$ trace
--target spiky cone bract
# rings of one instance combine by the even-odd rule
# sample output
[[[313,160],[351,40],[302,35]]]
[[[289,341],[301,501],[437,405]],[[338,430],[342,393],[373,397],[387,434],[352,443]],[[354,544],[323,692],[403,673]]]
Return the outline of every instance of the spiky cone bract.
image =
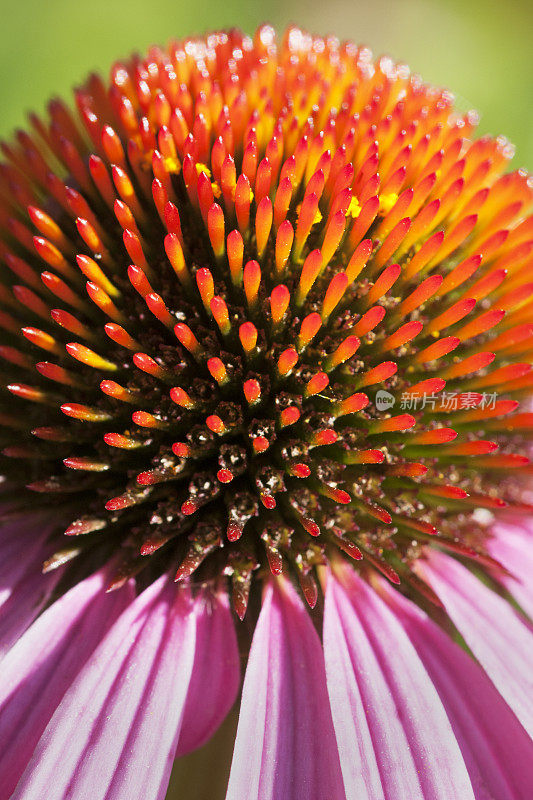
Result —
[[[532,187],[526,171],[507,172],[513,149],[503,138],[475,138],[476,115],[455,112],[451,94],[425,85],[404,66],[384,57],[374,63],[368,49],[290,30],[279,44],[267,25],[250,38],[237,31],[181,41],[113,66],[108,83],[93,74],[75,93],[76,109],[53,99],[45,119],[31,114],[29,128],[4,145],[0,177],[2,375],[2,467],[21,507],[38,504],[57,509],[57,552],[44,569],[68,563],[65,585],[110,560],[114,567],[113,589],[135,574],[147,581],[172,568],[178,580],[202,581],[228,575],[237,612],[243,618],[254,577],[285,572],[298,579],[310,607],[317,602],[316,573],[329,561],[344,557],[364,573],[376,569],[421,601],[436,598],[413,568],[427,545],[437,545],[490,570],[498,568],[485,549],[486,531],[472,515],[475,509],[522,508],[517,477],[531,474],[524,448],[533,417],[517,405],[532,390],[533,261]],[[395,406],[382,409],[375,401],[378,390],[389,392]]]

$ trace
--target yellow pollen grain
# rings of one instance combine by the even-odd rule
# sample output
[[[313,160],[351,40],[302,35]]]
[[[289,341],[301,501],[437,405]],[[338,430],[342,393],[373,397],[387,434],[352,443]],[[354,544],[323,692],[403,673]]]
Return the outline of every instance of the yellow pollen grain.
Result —
[[[321,212],[317,209],[313,222],[313,226],[320,222],[323,218],[323,216]],[[301,208],[301,204],[300,204],[296,206],[297,220],[299,220]]]
[[[383,194],[379,196],[379,211],[382,216],[388,214],[392,209],[396,203],[398,199],[398,195],[395,193],[389,193],[384,195]]]
[[[165,167],[167,172],[177,174],[181,173],[181,162],[176,158],[167,157],[164,160]]]
[[[356,197],[351,197],[350,203],[346,212],[346,217],[350,216],[354,219],[358,217],[361,211],[361,206],[358,201]]]
[[[197,173],[199,176],[202,172],[205,173],[210,179],[211,175],[211,172],[207,165],[202,163],[196,163],[195,165]]]
[[[213,194],[215,198],[219,198],[221,195],[221,190],[219,186],[216,182],[212,182],[211,186],[212,188]]]

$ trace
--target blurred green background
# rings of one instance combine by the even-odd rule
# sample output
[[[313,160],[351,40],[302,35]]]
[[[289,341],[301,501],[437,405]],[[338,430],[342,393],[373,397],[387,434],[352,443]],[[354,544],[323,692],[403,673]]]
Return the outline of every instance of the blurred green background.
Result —
[[[92,0],[82,3],[69,0],[1,0],[0,33],[0,136],[5,136],[16,126],[22,124],[27,109],[40,109],[51,93],[67,95],[69,88],[93,68],[105,71],[114,59],[153,43],[163,43],[173,37],[236,24],[250,32],[265,19],[279,28],[292,21],[318,33],[332,33],[370,45],[376,54],[388,53],[406,62],[425,79],[454,90],[461,109],[475,107],[481,114],[481,131],[505,135],[517,146],[517,166],[531,166],[533,153],[533,72],[531,68],[531,45],[533,29],[533,3],[529,0],[366,0],[283,0],[194,0],[188,3],[177,0]]]
[[[426,80],[453,90],[460,110],[475,108],[481,113],[481,132],[506,135],[517,147],[516,166],[533,166],[533,72],[531,68],[531,45],[533,29],[533,3],[529,0],[365,0],[219,0],[93,0],[81,3],[70,0],[0,0],[0,137],[8,136],[14,127],[24,124],[25,111],[42,108],[50,94],[68,95],[70,87],[95,68],[105,73],[114,59],[176,37],[227,26],[239,26],[251,33],[262,21],[269,21],[279,29],[292,21],[316,33],[331,33],[371,46],[376,55],[387,53],[406,62]],[[210,745],[176,764],[167,798],[195,800],[222,800],[236,726],[236,713],[232,714]]]

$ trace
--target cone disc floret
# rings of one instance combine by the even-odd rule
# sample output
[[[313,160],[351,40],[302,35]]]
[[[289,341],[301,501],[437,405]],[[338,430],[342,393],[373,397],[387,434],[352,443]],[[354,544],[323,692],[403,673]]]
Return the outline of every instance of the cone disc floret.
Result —
[[[531,182],[525,171],[506,172],[513,148],[503,138],[474,138],[476,115],[456,113],[450,93],[429,86],[386,57],[374,62],[368,49],[289,29],[280,43],[266,25],[250,38],[236,30],[185,40],[114,65],[108,83],[93,74],[75,93],[75,111],[58,99],[50,102],[46,120],[31,114],[30,127],[2,146],[4,161],[0,168],[2,424],[4,486],[26,507],[54,508],[58,520],[54,554],[44,569],[66,565],[66,582],[107,562],[112,565],[111,589],[137,574],[147,580],[173,568],[177,580],[231,579],[236,610],[243,617],[254,575],[287,573],[297,578],[311,607],[317,602],[316,573],[329,561],[344,557],[363,572],[376,569],[417,598],[436,599],[416,573],[416,562],[430,543],[492,570],[498,568],[485,551],[486,530],[479,510],[522,509],[517,478],[531,471],[523,448],[533,415],[517,408],[533,386],[531,336],[533,332]]]

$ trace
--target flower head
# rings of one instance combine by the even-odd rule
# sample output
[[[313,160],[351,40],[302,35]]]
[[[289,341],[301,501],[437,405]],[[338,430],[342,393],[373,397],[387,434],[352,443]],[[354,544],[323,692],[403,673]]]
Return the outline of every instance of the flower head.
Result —
[[[258,653],[272,641],[297,640],[310,625],[288,581],[297,581],[311,609],[326,585],[326,641],[334,652],[343,636],[361,637],[373,619],[393,636],[402,614],[418,632],[429,622],[376,576],[381,573],[406,596],[442,620],[444,606],[460,629],[461,611],[447,596],[465,568],[440,552],[445,550],[484,573],[493,586],[506,579],[485,519],[504,507],[523,512],[522,484],[531,470],[524,443],[533,415],[517,407],[533,386],[531,334],[532,187],[526,171],[506,172],[513,148],[502,138],[473,138],[477,117],[456,113],[450,93],[434,89],[388,58],[373,62],[368,49],[289,30],[280,44],[266,25],[252,39],[236,31],[183,41],[115,65],[108,84],[93,74],[76,92],[76,113],[55,99],[46,121],[31,115],[31,132],[18,131],[14,143],[4,145],[0,181],[2,358],[7,391],[2,396],[3,463],[10,510],[30,508],[48,521],[45,536],[27,536],[16,556],[22,560],[37,542],[57,594],[74,591],[96,573],[98,588],[145,587],[143,612],[176,591],[165,584],[169,572],[183,587],[230,586],[233,605],[241,620],[263,584],[267,587],[248,675],[263,672]],[[339,741],[345,793],[355,785],[343,758],[351,747],[338,719],[343,689],[327,704],[324,667],[316,665],[317,705],[326,738]],[[229,796],[240,798],[247,780],[243,759],[233,770]],[[322,790],[337,798],[342,783],[336,759]],[[184,588],[178,603],[183,636],[193,599]],[[367,621],[355,618],[350,596],[369,607]],[[179,636],[174,633],[161,661],[168,671]],[[141,624],[131,608],[117,623],[120,629]],[[406,669],[413,660],[412,644],[401,639]],[[193,645],[178,661],[191,674]],[[352,697],[353,720],[362,725],[361,709]],[[368,669],[378,646],[367,644]],[[348,634],[337,626],[340,616],[347,620]]]

